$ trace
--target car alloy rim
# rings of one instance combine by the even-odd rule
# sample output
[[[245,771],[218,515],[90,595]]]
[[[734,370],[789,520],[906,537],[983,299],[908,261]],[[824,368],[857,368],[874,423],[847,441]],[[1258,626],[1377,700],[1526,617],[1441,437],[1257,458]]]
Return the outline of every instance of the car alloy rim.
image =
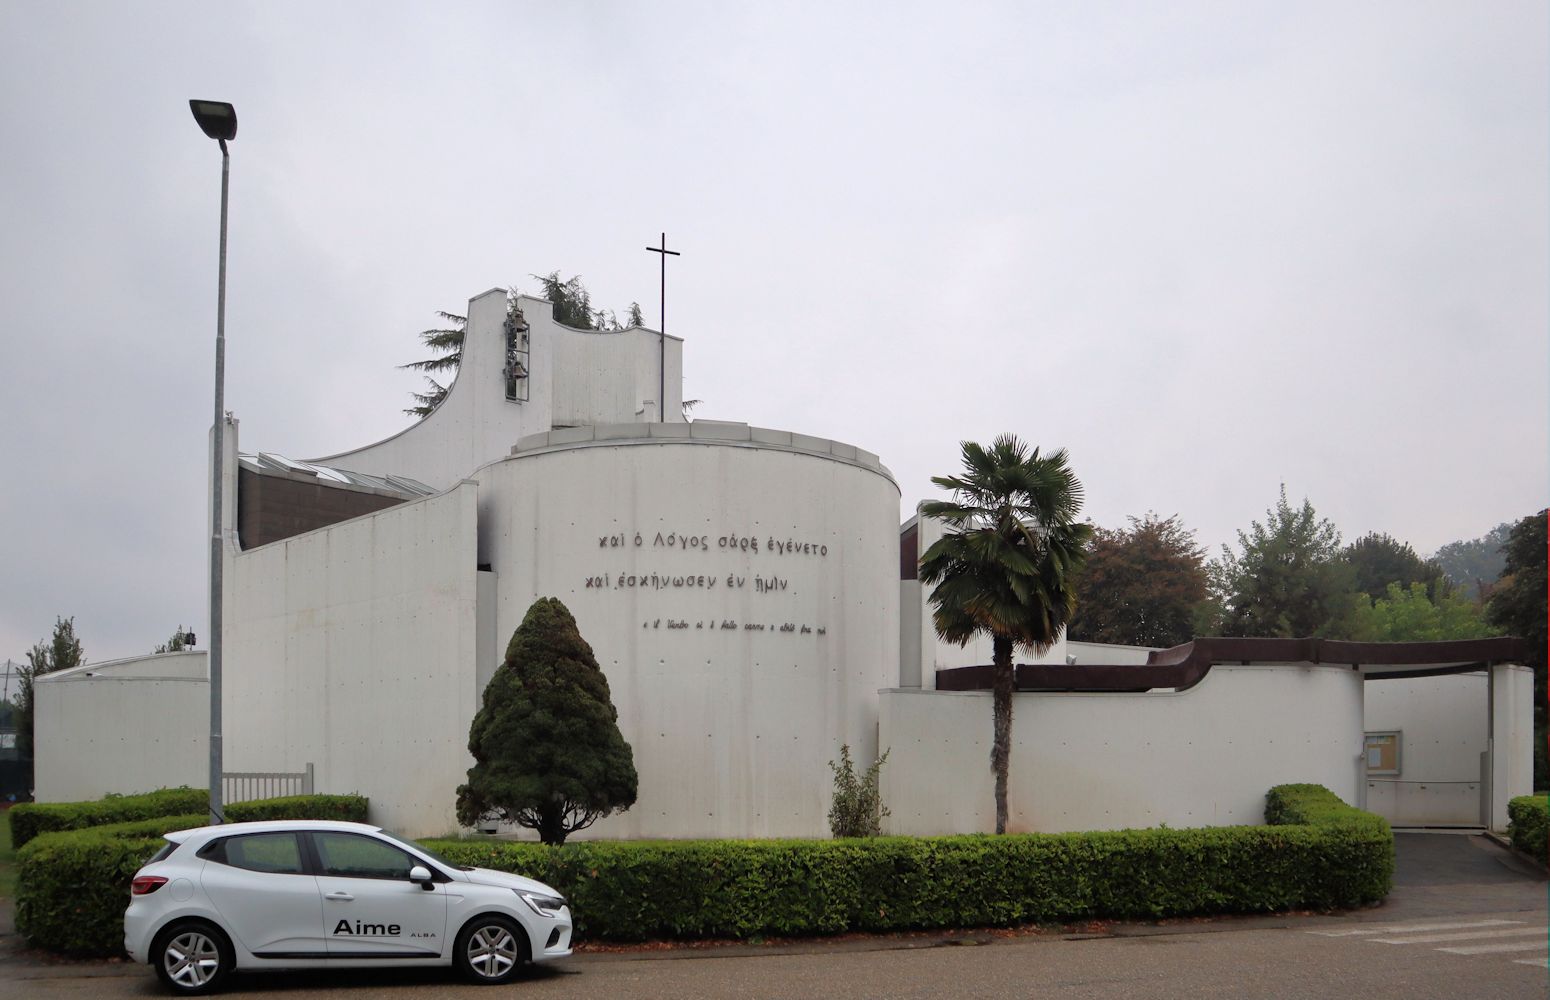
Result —
[[[165,949],[163,961],[169,976],[174,982],[187,987],[201,987],[207,985],[215,976],[219,968],[220,960],[219,950],[213,939],[201,932],[187,932],[174,938]]]
[[[468,962],[481,977],[496,978],[505,974],[516,964],[517,946],[515,937],[501,925],[491,925],[477,929],[470,939],[467,951]]]

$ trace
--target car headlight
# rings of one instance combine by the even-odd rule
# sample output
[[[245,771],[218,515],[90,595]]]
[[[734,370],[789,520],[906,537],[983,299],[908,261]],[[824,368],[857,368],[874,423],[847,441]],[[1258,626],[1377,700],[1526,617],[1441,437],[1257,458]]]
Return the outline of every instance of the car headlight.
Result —
[[[528,891],[514,890],[527,904],[535,913],[545,917],[555,917],[568,905],[563,897]]]

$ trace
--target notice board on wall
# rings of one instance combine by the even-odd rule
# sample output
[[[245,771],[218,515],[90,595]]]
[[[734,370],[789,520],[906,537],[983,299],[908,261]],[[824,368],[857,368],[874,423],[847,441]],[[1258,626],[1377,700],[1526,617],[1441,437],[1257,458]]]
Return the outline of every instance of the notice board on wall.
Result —
[[[1396,776],[1400,774],[1400,757],[1401,735],[1400,731],[1364,733],[1364,762],[1368,776]]]

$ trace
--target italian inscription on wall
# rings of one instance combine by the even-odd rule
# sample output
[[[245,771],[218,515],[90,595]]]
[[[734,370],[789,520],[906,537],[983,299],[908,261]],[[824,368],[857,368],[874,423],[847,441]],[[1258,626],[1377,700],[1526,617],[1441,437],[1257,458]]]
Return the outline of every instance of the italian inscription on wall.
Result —
[[[790,561],[822,561],[830,555],[827,543],[789,536],[750,533],[715,535],[657,531],[646,533],[636,531],[598,534],[598,549],[614,554],[648,553],[652,556],[671,556],[670,565],[653,572],[630,572],[626,569],[610,570],[586,577],[584,589],[596,591],[735,591],[774,596],[791,591]],[[722,617],[655,617],[642,622],[645,629],[733,631],[825,636],[825,626],[789,621],[739,621]],[[756,570],[718,571],[702,558],[693,559],[686,570],[682,555],[704,556],[740,554],[759,558],[762,565]]]

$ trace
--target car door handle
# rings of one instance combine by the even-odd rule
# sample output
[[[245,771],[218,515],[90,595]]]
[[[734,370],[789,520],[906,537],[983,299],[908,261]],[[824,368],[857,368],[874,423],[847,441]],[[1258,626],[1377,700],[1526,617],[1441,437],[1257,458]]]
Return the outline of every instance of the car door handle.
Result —
[[[355,897],[347,892],[340,891],[327,893],[324,898],[331,900],[342,901],[353,901]]]

